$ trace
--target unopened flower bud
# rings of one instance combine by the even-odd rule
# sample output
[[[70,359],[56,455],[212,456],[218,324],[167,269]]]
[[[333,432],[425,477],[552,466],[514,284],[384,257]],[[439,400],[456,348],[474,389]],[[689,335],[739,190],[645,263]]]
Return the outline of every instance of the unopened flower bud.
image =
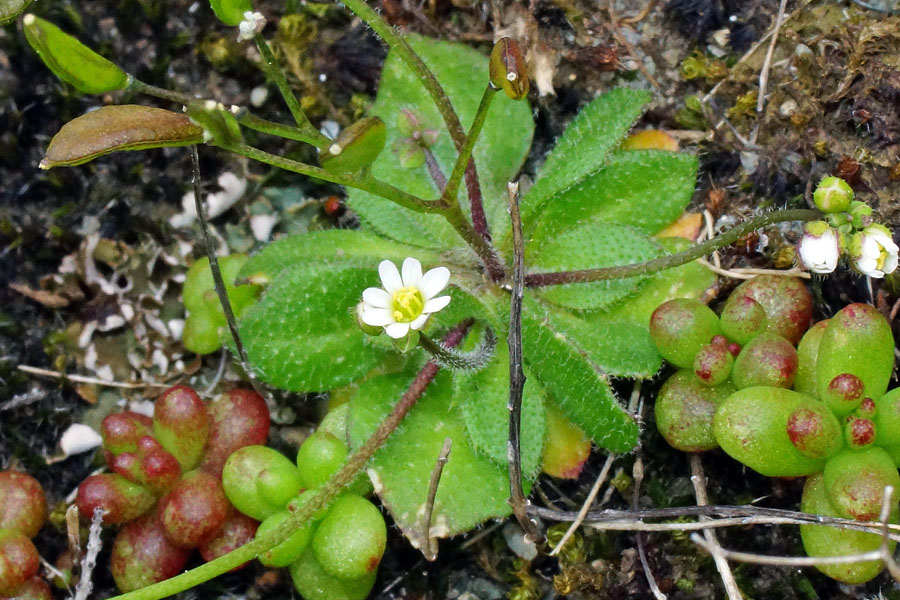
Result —
[[[357,323],[360,328],[366,335],[375,336],[381,335],[384,331],[383,327],[380,327],[367,324],[363,319],[363,314],[366,309],[366,304],[364,301],[358,303],[355,309]]]
[[[828,213],[837,213],[847,211],[854,196],[854,192],[848,183],[844,180],[838,177],[831,176],[823,179],[818,185],[813,195],[813,197],[816,207],[823,212]]]
[[[489,66],[490,82],[494,88],[503,90],[510,99],[520,100],[526,97],[530,88],[525,61],[518,45],[513,39],[504,37],[496,42],[491,53]]]
[[[823,221],[815,221],[806,224],[804,228],[804,235],[800,242],[799,249],[799,255],[804,265],[811,271],[815,273],[830,273],[835,270],[840,254],[840,239],[836,230]]]

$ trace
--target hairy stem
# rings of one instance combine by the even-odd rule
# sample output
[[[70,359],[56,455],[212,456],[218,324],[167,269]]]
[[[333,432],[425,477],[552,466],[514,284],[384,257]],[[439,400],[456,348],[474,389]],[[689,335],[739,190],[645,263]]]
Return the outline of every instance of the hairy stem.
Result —
[[[822,213],[816,210],[801,209],[774,212],[751,219],[708,241],[694,246],[684,251],[641,263],[592,269],[545,273],[533,273],[525,276],[526,287],[538,287],[574,283],[583,283],[624,278],[649,274],[685,264],[726,246],[752,231],[771,224],[788,221],[810,221],[822,218]]]
[[[491,85],[487,85],[483,94],[474,119],[462,147],[459,151],[458,157],[448,182],[442,194],[442,199],[448,203],[457,201],[458,190],[463,177],[470,165],[474,169],[474,161],[472,157],[472,152],[488,113],[491,102],[496,94],[496,90]],[[472,220],[475,231],[489,242],[490,238],[481,195],[471,195],[470,199]]]
[[[242,125],[256,131],[317,146],[321,143],[322,136],[318,131],[306,132],[295,127],[263,119],[251,113],[244,107],[240,107],[236,110],[232,107],[236,120]],[[188,94],[159,87],[133,79],[130,88],[133,92],[141,93],[161,99],[186,105],[199,100]]]
[[[286,520],[275,529],[225,555],[173,578],[116,597],[112,600],[158,600],[189,589],[237,567],[284,541],[299,527],[309,520],[317,512],[328,505],[356,476],[365,466],[378,449],[383,445],[424,392],[438,372],[438,366],[433,362],[428,362],[418,373],[415,378],[389,415],[361,447],[349,457],[340,470],[307,502],[301,506]],[[461,323],[448,333],[443,342],[448,346],[457,346],[473,322],[468,320]]]
[[[258,33],[253,38],[261,54],[263,67],[267,76],[274,81],[298,126],[304,133],[308,133],[315,140],[314,145],[320,148],[325,148],[330,144],[330,140],[315,128],[303,111],[295,95],[291,89],[282,70],[279,66],[268,43],[262,35]]]

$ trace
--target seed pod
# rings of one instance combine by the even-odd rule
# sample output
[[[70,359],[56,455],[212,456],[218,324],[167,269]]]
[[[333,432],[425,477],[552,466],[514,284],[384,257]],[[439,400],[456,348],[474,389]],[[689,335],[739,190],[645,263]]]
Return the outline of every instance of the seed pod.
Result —
[[[818,391],[816,381],[816,366],[820,341],[830,320],[823,320],[812,326],[804,335],[797,347],[798,364],[794,382],[794,390],[818,398]]]
[[[704,385],[688,370],[681,370],[673,375],[664,383],[657,396],[655,407],[656,424],[660,433],[670,445],[679,450],[687,452],[698,452],[712,449],[718,446],[713,431],[713,421],[717,404],[732,394],[736,390],[730,383],[714,386]]]
[[[818,459],[826,459],[841,450],[843,438],[840,423],[830,410],[823,403],[807,401],[795,408],[789,415],[786,427],[786,431],[791,442],[801,454],[809,458]]]
[[[879,534],[814,525],[801,525],[800,530],[802,541],[807,554],[812,557],[821,557],[844,556],[863,553],[877,549],[882,542]],[[883,570],[883,563],[879,560],[841,564],[815,565],[818,570],[835,580],[849,584],[860,584],[869,581]],[[830,517],[838,517],[843,516],[831,505],[827,495],[824,475],[816,474],[807,478],[803,491],[800,508],[802,512]],[[892,554],[896,543],[891,541],[889,549]],[[897,517],[893,514],[890,523],[897,523]]]
[[[244,12],[253,11],[253,6],[251,0],[210,0],[210,5],[217,18],[225,24],[234,27],[238,26],[243,19]]]
[[[29,538],[34,537],[46,521],[47,515],[47,505],[43,489],[39,482],[28,474],[14,471],[1,471],[0,476],[0,529],[12,529],[20,532]]]
[[[720,320],[710,308],[696,300],[680,298],[667,301],[657,307],[651,316],[650,325],[650,334],[660,354],[669,362],[681,368],[692,368],[697,352],[720,332]]]
[[[754,338],[743,348],[735,361],[732,370],[732,380],[738,389],[756,386],[768,386],[788,389],[793,385],[798,363],[796,350],[790,342],[781,336],[771,333],[762,333]]]
[[[511,100],[523,100],[529,92],[530,84],[527,72],[527,67],[519,46],[516,41],[507,37],[500,39],[495,43],[490,56],[489,67],[489,74],[491,85],[496,89],[502,89]]]
[[[131,482],[119,475],[106,473],[90,476],[79,485],[76,499],[76,503],[80,514],[86,518],[91,518],[96,508],[102,508],[106,513],[103,517],[103,523],[114,525],[121,524],[139,517],[152,507],[156,501],[156,497],[145,487]]]
[[[780,335],[795,345],[809,326],[812,316],[812,298],[805,284],[799,278],[768,275],[760,275],[744,282],[734,290],[723,308],[723,312],[731,310],[731,304],[742,302],[744,298],[752,298],[764,308],[767,319],[767,331]]]
[[[175,386],[168,389],[156,400],[153,421],[154,435],[161,445],[176,458],[184,471],[188,471],[196,467],[200,460],[207,440],[209,427],[206,406],[194,390],[186,386]]]
[[[332,173],[347,173],[354,172],[371,165],[377,158],[385,147],[387,134],[385,124],[379,117],[371,116],[363,118],[341,131],[333,143],[319,152],[319,161],[323,168]]]
[[[875,308],[865,304],[857,303],[846,306],[832,318],[823,335],[819,347],[816,368],[816,380],[819,397],[828,404],[839,418],[847,415],[858,406],[844,401],[842,395],[847,393],[846,386],[836,388],[832,382],[840,375],[851,374],[862,382],[863,390],[859,396],[860,402],[863,397],[880,398],[885,392],[892,372],[894,360],[894,342],[890,327],[884,317]]]
[[[713,428],[716,440],[723,450],[733,458],[764,475],[774,477],[797,477],[819,472],[824,466],[825,460],[804,456],[792,442],[788,433],[788,422],[792,414],[801,407],[816,407],[817,400],[796,392],[780,388],[757,386],[739,390],[720,403],[717,408],[713,423]]]
[[[69,83],[82,92],[90,94],[100,94],[126,88],[128,84],[128,75],[116,65],[88,48],[75,38],[65,33],[53,24],[30,13],[23,18],[23,30],[28,42],[48,68],[60,79]]]
[[[858,451],[844,450],[828,460],[825,466],[824,473],[826,492],[830,502],[842,517],[866,521],[876,519],[880,514],[885,486],[890,485],[896,490],[900,488],[900,476],[890,456],[880,447],[870,446]],[[897,516],[897,503],[894,503],[891,515],[895,520]]]

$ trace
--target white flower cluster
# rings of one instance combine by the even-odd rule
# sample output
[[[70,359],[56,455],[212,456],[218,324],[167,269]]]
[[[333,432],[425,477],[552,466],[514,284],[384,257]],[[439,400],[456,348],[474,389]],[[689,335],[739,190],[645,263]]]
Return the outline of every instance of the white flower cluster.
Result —
[[[812,272],[821,274],[834,272],[842,254],[846,253],[854,269],[863,275],[875,278],[881,278],[895,271],[898,265],[898,245],[893,241],[891,231],[881,224],[871,222],[871,208],[859,201],[854,201],[852,188],[844,181],[836,177],[829,177],[822,180],[814,194],[815,205],[826,214],[827,220],[807,223],[798,250],[801,261]]]
[[[264,16],[258,12],[248,11],[244,13],[244,20],[241,21],[238,26],[239,31],[237,41],[248,41],[253,39],[257,33],[261,33],[267,22]]]

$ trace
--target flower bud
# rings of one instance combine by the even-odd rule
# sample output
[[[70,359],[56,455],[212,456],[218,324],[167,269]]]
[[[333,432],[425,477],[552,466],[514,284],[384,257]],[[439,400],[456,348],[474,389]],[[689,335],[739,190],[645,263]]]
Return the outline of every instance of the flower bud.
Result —
[[[372,164],[381,153],[386,143],[386,125],[379,117],[365,117],[344,129],[329,147],[320,150],[319,157],[320,163],[325,170],[334,173],[345,173],[357,171]]]
[[[366,335],[373,336],[377,336],[384,333],[384,328],[366,324],[363,319],[362,316],[365,309],[365,302],[360,301],[357,305],[355,309],[356,320],[359,327]]]
[[[526,97],[530,88],[526,65],[518,44],[510,38],[503,37],[496,42],[491,53],[489,67],[491,85],[496,89],[502,89],[510,99],[520,100]]]
[[[813,197],[816,207],[823,212],[828,213],[837,213],[847,211],[854,196],[854,192],[848,183],[839,177],[830,176],[821,180],[814,192]]]
[[[408,352],[418,345],[419,337],[419,331],[415,330],[410,330],[408,334],[400,338],[392,338],[393,345],[396,350],[402,353]]]
[[[800,242],[799,249],[800,257],[803,263],[810,271],[821,274],[833,272],[836,268],[840,253],[840,239],[837,231],[823,221],[815,221],[806,224],[804,228],[804,235]]]

